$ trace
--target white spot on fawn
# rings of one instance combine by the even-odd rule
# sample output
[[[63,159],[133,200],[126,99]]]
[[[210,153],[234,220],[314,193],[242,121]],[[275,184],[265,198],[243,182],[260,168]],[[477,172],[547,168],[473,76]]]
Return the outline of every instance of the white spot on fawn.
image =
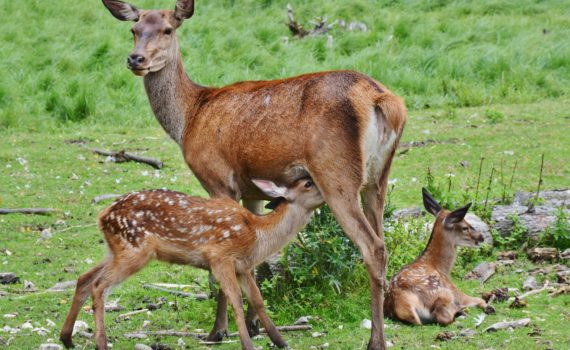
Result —
[[[223,233],[223,238],[229,238],[230,234],[231,233],[227,230],[224,230]]]
[[[240,231],[241,229],[241,225],[237,224],[239,225],[235,225],[231,226],[231,229],[234,231]]]

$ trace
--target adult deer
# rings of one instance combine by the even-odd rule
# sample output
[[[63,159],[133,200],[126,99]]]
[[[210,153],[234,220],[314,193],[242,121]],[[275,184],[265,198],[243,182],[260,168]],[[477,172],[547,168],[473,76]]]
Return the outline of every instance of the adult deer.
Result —
[[[424,187],[423,192],[423,201],[426,210],[436,217],[432,232],[427,246],[421,255],[412,263],[404,267],[393,277],[385,299],[385,309],[387,314],[402,321],[417,325],[435,322],[442,325],[447,325],[453,322],[457,314],[467,307],[478,306],[488,312],[493,312],[483,299],[469,296],[461,292],[451,281],[450,273],[455,261],[457,246],[478,247],[484,240],[483,235],[475,230],[464,218],[471,204],[451,212],[441,208],[438,203]]]
[[[406,120],[406,111],[403,102],[375,80],[353,71],[336,71],[308,74],[280,80],[241,82],[219,88],[203,87],[191,82],[184,70],[175,30],[194,13],[194,0],[177,0],[175,10],[139,10],[135,6],[116,0],[102,0],[116,19],[135,22],[132,30],[135,41],[134,51],[128,56],[127,64],[133,73],[144,77],[144,85],[154,114],[164,129],[179,145],[187,163],[211,197],[228,196],[236,200],[243,199],[247,207],[259,213],[261,200],[268,198],[252,184],[251,178],[264,178],[279,184],[288,184],[307,176],[312,177],[342,228],[360,250],[369,273],[372,301],[372,326],[369,349],[381,349],[385,347],[383,328],[383,291],[387,254],[384,247],[383,214],[389,169]],[[220,292],[216,322],[209,338],[218,340],[227,327],[226,304],[225,296]],[[359,205],[359,193],[362,197],[363,211]]]
[[[254,215],[230,198],[203,199],[165,190],[154,190],[131,193],[119,199],[101,213],[98,223],[110,250],[109,258],[79,278],[71,308],[59,337],[68,348],[73,346],[71,338],[74,324],[79,311],[91,292],[96,328],[96,346],[98,350],[106,350],[108,346],[104,326],[104,295],[107,290],[139,271],[153,259],[182,264],[186,264],[211,271],[220,283],[221,288],[232,304],[243,348],[249,350],[255,350],[245,323],[240,290],[240,286],[250,303],[261,319],[273,343],[282,348],[288,346],[265,311],[262,297],[251,272],[253,268],[292,239],[301,228],[307,224],[314,210],[324,202],[318,190],[310,179],[300,179],[287,188],[277,186],[270,181],[252,180],[266,195],[277,198],[274,212],[264,216]]]

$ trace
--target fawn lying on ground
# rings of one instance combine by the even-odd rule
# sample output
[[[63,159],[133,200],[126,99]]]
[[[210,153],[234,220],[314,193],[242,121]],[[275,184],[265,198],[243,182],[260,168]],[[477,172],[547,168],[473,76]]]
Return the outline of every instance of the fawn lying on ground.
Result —
[[[456,256],[456,246],[462,246],[475,247],[484,241],[482,234],[476,231],[464,219],[471,204],[451,212],[441,208],[437,202],[424,187],[423,192],[423,200],[425,209],[436,217],[431,236],[423,253],[412,263],[404,267],[393,277],[388,290],[384,305],[387,315],[405,322],[417,325],[434,322],[443,325],[447,325],[453,322],[457,313],[461,312],[464,308],[474,306],[487,309],[487,305],[483,299],[468,296],[457,289],[451,280],[450,275]]]
[[[186,264],[211,271],[220,283],[221,288],[233,306],[243,348],[250,350],[254,348],[245,324],[240,287],[259,316],[273,343],[282,348],[287,345],[264,310],[262,297],[251,274],[252,269],[291,240],[310,219],[313,210],[323,203],[323,198],[311,179],[300,179],[287,188],[277,186],[270,181],[252,180],[269,197],[280,198],[273,202],[275,208],[273,212],[263,216],[254,215],[230,198],[206,199],[188,196],[177,192],[162,190],[135,192],[122,197],[100,214],[99,225],[110,250],[109,257],[78,279],[76,290],[71,308],[59,337],[66,347],[72,347],[72,330],[80,309],[91,292],[96,330],[96,345],[99,350],[108,348],[104,327],[104,292],[139,271],[153,258],[179,264]]]

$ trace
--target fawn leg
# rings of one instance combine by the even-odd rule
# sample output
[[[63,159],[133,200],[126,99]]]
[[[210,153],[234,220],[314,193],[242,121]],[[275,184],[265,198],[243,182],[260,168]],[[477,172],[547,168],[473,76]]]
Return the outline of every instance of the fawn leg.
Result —
[[[238,275],[238,280],[250,304],[250,308],[254,308],[255,312],[259,317],[273,343],[280,348],[286,348],[287,344],[284,340],[272,321],[266,313],[262,296],[256,284],[254,277],[251,274],[247,273],[242,275]]]
[[[71,307],[60,333],[60,339],[66,348],[70,348],[74,347],[72,339],[73,326],[82,307],[90,294],[92,281],[100,274],[100,272],[108,261],[104,261],[78,278],[76,288]]]
[[[211,268],[213,273],[220,284],[220,287],[227,297],[228,301],[233,305],[235,320],[238,327],[241,342],[243,349],[250,350],[254,350],[253,343],[249,335],[245,321],[245,319],[243,307],[241,293],[236,274],[235,267],[231,261],[230,263],[226,262],[221,262],[217,264],[212,264]]]

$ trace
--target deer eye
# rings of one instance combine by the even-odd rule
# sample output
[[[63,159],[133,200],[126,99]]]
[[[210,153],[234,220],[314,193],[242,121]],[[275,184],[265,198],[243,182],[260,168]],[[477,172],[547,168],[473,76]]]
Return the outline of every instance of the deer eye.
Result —
[[[313,185],[313,182],[311,181],[307,181],[304,186],[304,187],[308,189],[309,187],[310,189]]]
[[[464,227],[461,229],[465,232],[467,232],[469,228],[468,227]]]
[[[172,28],[167,28],[164,30],[164,34],[169,35],[172,33]]]

